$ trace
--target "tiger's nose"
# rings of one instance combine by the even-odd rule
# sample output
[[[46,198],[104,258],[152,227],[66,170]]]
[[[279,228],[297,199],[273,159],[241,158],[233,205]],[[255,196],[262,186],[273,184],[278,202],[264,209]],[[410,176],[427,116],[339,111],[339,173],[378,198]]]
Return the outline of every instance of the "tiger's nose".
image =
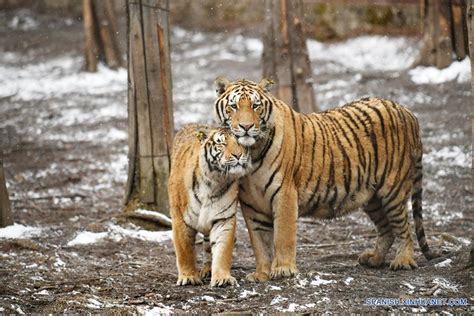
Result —
[[[246,131],[247,131],[254,126],[254,123],[249,123],[251,124],[239,124],[239,126],[245,130]]]
[[[232,156],[236,158],[238,160],[241,158],[242,154],[241,152],[237,153],[233,153]]]

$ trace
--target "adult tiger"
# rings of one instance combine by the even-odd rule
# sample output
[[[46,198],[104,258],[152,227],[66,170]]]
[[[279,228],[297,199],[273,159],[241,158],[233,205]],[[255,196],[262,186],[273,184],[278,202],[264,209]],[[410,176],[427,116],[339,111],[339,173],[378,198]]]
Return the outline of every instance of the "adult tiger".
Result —
[[[320,113],[300,114],[268,92],[267,87],[272,83],[264,78],[259,84],[247,80],[231,81],[219,77],[216,81],[218,97],[215,103],[215,112],[218,119],[223,125],[229,127],[241,144],[251,147],[253,170],[241,179],[239,198],[256,258],[256,271],[246,277],[251,281],[264,281],[270,278],[288,277],[296,274],[296,222],[298,216],[311,216],[323,219],[334,218],[361,207],[376,225],[378,236],[373,250],[367,250],[360,255],[359,262],[363,265],[376,267],[381,265],[396,236],[400,237],[400,244],[395,257],[389,266],[393,269],[410,269],[416,267],[407,211],[407,202],[411,195],[417,239],[423,253],[428,260],[434,257],[427,244],[422,223],[422,146],[417,119],[408,109],[391,101],[377,98],[365,98],[342,107]]]
[[[228,129],[214,129],[204,125],[191,124],[184,127],[177,133],[174,143],[171,162],[171,168],[168,188],[173,232],[173,241],[177,258],[178,278],[177,285],[200,284],[203,278],[211,274],[211,286],[220,286],[236,284],[236,280],[230,273],[233,246],[235,237],[238,185],[238,178],[244,175],[249,169],[251,163],[247,149],[238,142]],[[197,231],[205,235],[204,242],[205,256],[203,268],[199,272],[196,266],[195,237]]]

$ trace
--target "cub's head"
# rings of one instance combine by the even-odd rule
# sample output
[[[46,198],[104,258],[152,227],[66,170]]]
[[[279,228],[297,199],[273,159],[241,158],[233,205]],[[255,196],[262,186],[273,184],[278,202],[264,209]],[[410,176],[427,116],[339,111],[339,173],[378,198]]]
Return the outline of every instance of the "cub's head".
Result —
[[[245,146],[250,146],[254,145],[257,139],[262,137],[272,118],[272,98],[267,89],[273,82],[268,79],[264,79],[258,84],[254,82],[246,80],[242,80],[231,82],[224,78],[220,77],[215,80],[218,97],[215,103],[215,114],[219,123],[223,126],[229,128],[238,140],[239,143]]]
[[[218,171],[227,174],[238,176],[242,176],[246,174],[251,165],[249,151],[246,147],[242,146],[228,129],[224,128],[220,128],[216,129],[211,129],[207,131],[198,131],[198,137],[201,141],[201,155],[206,164],[208,169],[212,171]]]

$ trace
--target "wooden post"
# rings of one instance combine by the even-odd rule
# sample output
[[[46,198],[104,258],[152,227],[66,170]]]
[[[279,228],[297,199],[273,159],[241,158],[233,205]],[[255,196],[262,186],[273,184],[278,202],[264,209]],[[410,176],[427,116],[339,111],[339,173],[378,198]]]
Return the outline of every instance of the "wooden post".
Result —
[[[305,38],[302,27],[303,5],[301,0],[289,1],[291,0],[265,0],[265,11],[268,12],[265,16],[265,31],[263,37],[264,49],[262,58],[263,60],[263,76],[274,79],[276,83],[275,91],[275,95],[289,105],[294,107],[298,111],[305,113],[315,112],[317,108],[312,83],[312,70],[307,50]]]
[[[11,210],[11,206],[6,185],[5,175],[4,174],[3,163],[0,159],[0,227],[5,227],[13,224],[13,218]]]
[[[463,59],[466,55],[467,51],[467,33],[465,19],[465,13],[466,8],[464,0],[421,0],[421,8],[423,23],[423,30],[422,47],[419,55],[413,66],[419,65],[434,66],[440,68],[444,68],[450,65],[453,60],[453,55],[459,60]]]
[[[86,71],[95,72],[97,69],[97,61],[104,61],[112,70],[122,66],[123,62],[117,37],[117,27],[115,19],[114,5],[112,0],[83,0],[83,15],[85,35],[85,57],[86,62],[85,67]]]
[[[128,24],[128,63],[129,85],[128,98],[129,120],[129,169],[125,201],[128,209],[142,205],[168,215],[169,209],[167,190],[173,134],[173,110],[171,90],[172,86],[171,79],[169,36],[169,0],[127,0]]]
[[[467,4],[466,15],[466,23],[468,32],[468,45],[471,63],[471,103],[470,108],[472,108],[474,101],[474,0],[468,0]],[[474,266],[474,239],[471,239],[471,248],[468,265],[470,266]],[[472,162],[471,175],[472,173],[471,182],[471,192],[474,192],[474,156],[472,156]],[[472,145],[474,145],[474,118],[471,117],[471,121]]]

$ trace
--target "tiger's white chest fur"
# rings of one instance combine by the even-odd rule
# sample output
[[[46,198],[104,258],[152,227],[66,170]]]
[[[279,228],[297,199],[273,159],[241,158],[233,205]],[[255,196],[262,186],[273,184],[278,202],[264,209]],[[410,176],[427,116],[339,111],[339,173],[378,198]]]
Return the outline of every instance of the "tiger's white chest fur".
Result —
[[[188,194],[190,202],[187,210],[184,216],[185,223],[197,231],[206,235],[210,234],[213,224],[218,220],[231,217],[236,213],[237,184],[237,180],[230,181],[232,180],[222,181],[217,180],[211,182],[199,181],[197,186],[198,188],[194,190],[192,189],[188,190]]]

